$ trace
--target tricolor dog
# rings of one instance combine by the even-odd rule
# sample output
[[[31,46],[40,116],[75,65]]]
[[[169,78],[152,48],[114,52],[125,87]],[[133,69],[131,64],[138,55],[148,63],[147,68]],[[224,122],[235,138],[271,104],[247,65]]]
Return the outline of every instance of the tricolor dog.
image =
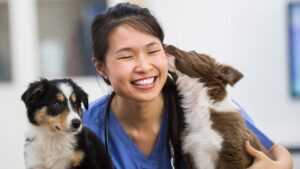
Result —
[[[28,89],[23,93],[22,98],[26,106],[29,123],[29,130],[26,136],[25,150],[24,155],[25,159],[26,169],[110,169],[111,167],[107,155],[103,146],[93,133],[82,125],[81,119],[82,115],[82,104],[87,110],[88,106],[88,95],[70,79],[62,79],[52,80],[43,79],[30,84]]]

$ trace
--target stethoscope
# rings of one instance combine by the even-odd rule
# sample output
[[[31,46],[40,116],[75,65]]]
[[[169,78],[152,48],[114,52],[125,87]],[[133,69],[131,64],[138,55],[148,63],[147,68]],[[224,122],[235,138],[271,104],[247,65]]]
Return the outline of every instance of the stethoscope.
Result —
[[[110,163],[112,168],[115,169],[111,156],[110,150],[109,137],[108,132],[109,134],[109,121],[110,107],[113,97],[115,94],[115,92],[112,92],[112,93],[109,97],[108,103],[107,103],[105,111],[105,146],[109,159]],[[172,143],[169,138],[168,144],[170,152],[170,161],[172,169],[175,169],[175,157],[174,148]]]

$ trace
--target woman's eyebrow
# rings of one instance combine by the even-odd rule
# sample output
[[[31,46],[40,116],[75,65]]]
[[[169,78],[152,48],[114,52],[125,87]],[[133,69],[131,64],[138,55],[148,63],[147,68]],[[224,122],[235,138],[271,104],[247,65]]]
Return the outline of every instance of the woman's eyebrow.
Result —
[[[133,49],[129,47],[126,47],[118,49],[115,53],[119,53],[125,51],[130,51]],[[145,47],[148,47],[159,44],[158,42],[151,42],[147,44],[146,43]]]
[[[125,48],[118,49],[115,53],[119,53],[125,51],[131,51],[131,48],[127,47],[123,47]]]
[[[146,47],[152,46],[160,43],[156,42],[151,42],[147,44]]]

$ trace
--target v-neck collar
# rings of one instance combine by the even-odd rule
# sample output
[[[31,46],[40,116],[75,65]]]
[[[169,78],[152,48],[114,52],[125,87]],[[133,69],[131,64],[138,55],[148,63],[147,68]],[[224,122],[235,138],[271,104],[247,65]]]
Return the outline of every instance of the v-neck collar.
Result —
[[[120,138],[130,154],[135,158],[137,158],[141,160],[150,162],[152,158],[157,158],[158,155],[162,153],[160,152],[164,149],[163,148],[167,142],[167,112],[165,108],[163,112],[163,117],[160,128],[159,135],[153,148],[148,156],[145,156],[139,148],[128,135],[110,108],[110,112],[111,122],[110,124],[116,124],[113,126],[109,126],[115,128],[115,131],[117,131],[117,134]]]

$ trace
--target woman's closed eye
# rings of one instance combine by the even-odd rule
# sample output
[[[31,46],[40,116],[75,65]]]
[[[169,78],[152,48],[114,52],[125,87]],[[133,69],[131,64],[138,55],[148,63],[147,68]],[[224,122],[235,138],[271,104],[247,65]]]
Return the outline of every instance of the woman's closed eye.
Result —
[[[160,50],[160,49],[156,50],[153,50],[147,53],[150,55],[158,53]]]
[[[129,59],[133,57],[132,55],[127,55],[129,56],[121,56],[117,58],[120,60],[124,60]]]

